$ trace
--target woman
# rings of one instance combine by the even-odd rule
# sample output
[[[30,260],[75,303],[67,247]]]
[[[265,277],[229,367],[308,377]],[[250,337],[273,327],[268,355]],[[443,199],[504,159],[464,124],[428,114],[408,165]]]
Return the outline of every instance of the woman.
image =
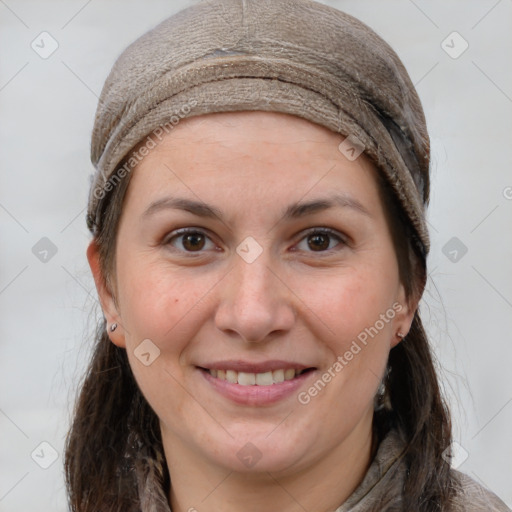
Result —
[[[425,283],[429,240],[424,215],[429,196],[429,141],[420,102],[405,69],[392,49],[364,24],[341,12],[314,2],[216,0],[195,5],[170,18],[132,44],[117,61],[101,94],[92,141],[92,159],[97,169],[89,200],[88,225],[94,237],[87,252],[105,318],[98,327],[96,348],[79,397],[67,443],[66,470],[70,503],[74,511],[336,510],[341,511],[507,511],[505,504],[466,476],[450,469],[450,418],[440,393],[428,343],[417,308]]]

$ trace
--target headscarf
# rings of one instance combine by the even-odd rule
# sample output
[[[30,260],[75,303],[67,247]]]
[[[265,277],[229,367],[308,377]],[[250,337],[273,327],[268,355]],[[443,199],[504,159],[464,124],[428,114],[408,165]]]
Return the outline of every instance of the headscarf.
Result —
[[[216,112],[257,110],[288,113],[321,125],[346,137],[340,145],[340,158],[354,159],[363,151],[374,163],[390,185],[404,214],[413,244],[424,261],[429,250],[429,237],[424,213],[429,200],[429,140],[423,111],[417,93],[400,59],[387,43],[362,22],[336,9],[308,0],[207,0],[178,12],[135,41],[119,57],[106,81],[100,97],[92,137],[91,158],[96,170],[92,180],[87,216],[88,227],[94,235],[102,222],[105,198],[151,149],[184,118]],[[127,158],[134,147],[141,143],[143,149],[134,156]]]

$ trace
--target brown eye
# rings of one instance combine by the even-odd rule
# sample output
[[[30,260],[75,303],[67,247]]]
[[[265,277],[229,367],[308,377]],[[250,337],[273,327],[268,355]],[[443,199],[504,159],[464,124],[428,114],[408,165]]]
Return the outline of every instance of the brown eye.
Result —
[[[183,236],[183,241],[182,243],[184,248],[189,251],[195,251],[200,250],[204,247],[205,243],[205,238],[202,234],[198,233],[192,233]]]
[[[175,232],[173,236],[169,237],[165,245],[170,245],[180,251],[189,253],[196,252],[204,252],[203,249],[212,249],[215,245],[205,233],[201,231],[190,229],[182,229]]]
[[[316,251],[323,251],[329,248],[330,240],[330,236],[326,234],[314,234],[308,236],[308,245],[311,250]]]
[[[311,230],[301,240],[297,246],[298,250],[309,252],[327,252],[338,246],[341,248],[345,245],[342,236],[336,232],[327,228],[321,229],[316,228]]]

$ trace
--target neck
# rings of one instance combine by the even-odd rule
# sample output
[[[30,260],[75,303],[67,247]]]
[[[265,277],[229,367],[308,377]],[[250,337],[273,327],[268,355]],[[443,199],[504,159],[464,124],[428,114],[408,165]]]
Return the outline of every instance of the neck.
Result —
[[[369,413],[343,441],[303,470],[274,473],[266,471],[242,473],[220,467],[182,443],[162,426],[162,440],[171,478],[170,504],[172,512],[216,512],[220,509],[224,512],[258,512],[262,510],[279,510],[283,512],[302,510],[312,510],[323,512],[335,510],[349,497],[362,480],[370,464],[372,455],[372,420],[373,410]]]

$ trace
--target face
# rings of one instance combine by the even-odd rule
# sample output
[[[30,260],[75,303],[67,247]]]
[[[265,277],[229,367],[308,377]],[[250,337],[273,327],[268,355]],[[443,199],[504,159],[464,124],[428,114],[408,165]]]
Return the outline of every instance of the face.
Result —
[[[279,113],[242,112],[207,115],[183,120],[133,171],[120,221],[115,258],[114,293],[104,287],[93,243],[88,252],[107,320],[120,326],[111,336],[113,343],[125,348],[138,385],[160,420],[165,448],[229,470],[287,472],[300,471],[333,454],[345,454],[352,447],[368,443],[376,393],[384,373],[390,348],[399,341],[396,331],[408,332],[414,311],[408,306],[399,277],[397,260],[375,177],[376,169],[363,154],[352,162],[338,150],[342,136],[299,118]]]

